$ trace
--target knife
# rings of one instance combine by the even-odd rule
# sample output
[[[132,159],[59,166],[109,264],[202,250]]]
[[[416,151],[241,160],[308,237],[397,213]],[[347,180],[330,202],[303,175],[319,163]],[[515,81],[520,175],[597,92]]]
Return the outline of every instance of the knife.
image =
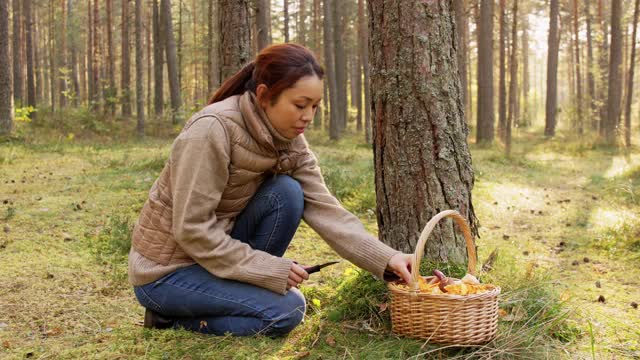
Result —
[[[310,274],[318,272],[323,268],[331,265],[339,263],[339,261],[333,261],[329,262],[317,265],[305,267],[303,267],[308,274]],[[295,260],[294,263],[298,264]]]

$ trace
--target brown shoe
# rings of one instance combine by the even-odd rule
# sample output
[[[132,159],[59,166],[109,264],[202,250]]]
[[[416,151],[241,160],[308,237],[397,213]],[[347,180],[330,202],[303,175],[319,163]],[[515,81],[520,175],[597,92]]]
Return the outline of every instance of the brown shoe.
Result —
[[[144,323],[144,327],[147,328],[164,329],[173,327],[174,322],[173,320],[165,317],[147,308],[145,311]]]

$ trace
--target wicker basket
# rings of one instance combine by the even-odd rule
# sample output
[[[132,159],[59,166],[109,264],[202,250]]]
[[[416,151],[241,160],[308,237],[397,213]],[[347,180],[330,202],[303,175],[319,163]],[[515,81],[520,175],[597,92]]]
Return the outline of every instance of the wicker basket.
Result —
[[[439,295],[420,293],[418,286],[419,266],[412,266],[412,282],[408,289],[403,289],[393,282],[387,283],[391,294],[391,316],[393,331],[397,334],[426,340],[433,343],[459,345],[469,345],[484,344],[492,340],[497,331],[499,286],[486,293],[463,296],[443,294]],[[414,264],[419,264],[423,256],[426,240],[433,229],[440,220],[446,217],[452,217],[461,229],[466,241],[468,257],[468,273],[475,275],[476,265],[476,253],[469,227],[464,218],[456,211],[448,210],[439,213],[428,222],[421,234],[414,255]]]

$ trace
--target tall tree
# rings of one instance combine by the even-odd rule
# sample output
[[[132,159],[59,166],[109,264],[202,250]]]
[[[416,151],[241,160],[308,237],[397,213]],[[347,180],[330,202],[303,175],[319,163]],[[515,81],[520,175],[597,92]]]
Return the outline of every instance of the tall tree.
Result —
[[[346,52],[343,40],[344,26],[344,6],[333,6],[332,10],[334,10],[334,30],[333,34],[334,40],[334,59],[335,57],[334,65],[337,90],[337,110],[337,116],[336,121],[339,126],[339,131],[341,132],[346,128],[347,118],[347,75],[346,71],[347,67]],[[333,5],[338,5],[336,1]]]
[[[506,34],[506,0],[500,0],[499,27],[499,85],[498,90],[499,94],[498,99],[499,106],[498,113],[498,133],[501,140],[504,141],[505,130],[506,126],[506,59],[505,52],[507,45],[505,40]]]
[[[88,97],[87,98],[87,102],[90,108],[93,108],[94,94],[96,90],[96,86],[93,82],[93,17],[91,2],[90,0],[87,6],[88,11],[87,14],[87,26],[88,30],[87,37],[87,44],[85,53],[87,73],[86,80]]]
[[[505,141],[506,155],[510,156],[511,152],[512,130],[512,125],[516,117],[517,97],[517,74],[518,68],[517,57],[517,28],[518,6],[518,0],[513,0],[512,17],[511,51],[510,62],[510,74],[509,97],[509,108],[505,131]]]
[[[608,31],[608,25],[605,10],[606,5],[603,0],[598,0],[598,12],[601,34],[601,38],[599,60],[600,73],[599,100],[599,127],[599,135],[604,136],[605,132],[605,125],[607,122],[607,94],[609,85],[608,80],[609,52]]]
[[[61,22],[59,35],[60,41],[60,46],[57,46],[58,66],[56,76],[57,74],[59,85],[59,104],[60,108],[66,107],[68,94],[67,91],[67,84],[68,76],[67,72],[66,49],[66,23],[67,19],[66,14],[66,7],[65,0],[61,0]]]
[[[551,137],[555,135],[556,123],[557,95],[557,72],[558,64],[559,42],[558,22],[559,8],[559,4],[558,0],[550,0],[550,22],[548,40],[547,77],[545,130],[544,132],[545,136]]]
[[[20,52],[22,42],[21,35],[21,9],[20,0],[13,0],[12,9],[13,14],[12,18],[13,32],[12,39],[13,81],[13,96],[17,107],[21,107],[23,96],[23,73]]]
[[[269,0],[256,0],[257,4],[256,9],[257,40],[258,44],[258,50],[262,49],[269,45],[269,36],[271,24],[271,18],[269,12]]]
[[[337,140],[340,136],[340,125],[338,121],[338,112],[337,99],[338,95],[335,71],[334,45],[333,30],[334,32],[332,1],[330,0],[323,0],[324,26],[324,58],[328,81],[330,119],[329,128],[329,135],[332,140]]]
[[[587,60],[586,64],[587,74],[587,91],[588,107],[586,119],[590,122],[590,126],[592,130],[597,130],[597,122],[596,118],[597,102],[595,91],[595,81],[593,68],[594,64],[593,53],[593,43],[592,36],[591,17],[590,0],[585,0],[586,29],[587,41]]]
[[[161,18],[162,28],[165,32],[164,37],[166,41],[165,47],[168,72],[171,105],[172,109],[172,121],[175,125],[179,122],[180,118],[181,99],[180,94],[179,74],[177,60],[177,51],[175,39],[173,32],[171,9],[171,4],[170,0],[161,0]],[[233,31],[230,27],[228,30]],[[249,28],[247,27],[247,32]]]
[[[290,41],[289,32],[289,1],[287,0],[283,0],[284,23],[284,27],[283,31],[284,35],[284,40],[286,44]]]
[[[360,57],[364,79],[364,118],[365,140],[369,145],[371,142],[371,111],[370,76],[368,38],[368,28],[366,24],[364,5],[364,0],[358,0],[359,39]]]
[[[576,78],[576,91],[577,95],[576,104],[576,113],[577,117],[576,122],[578,134],[583,134],[583,121],[582,108],[583,104],[582,99],[582,88],[581,79],[580,56],[579,37],[578,24],[579,20],[578,5],[578,0],[573,0],[573,20],[574,38],[575,56]]]
[[[635,0],[633,19],[633,27],[631,41],[631,52],[629,64],[629,68],[627,82],[627,89],[625,109],[624,133],[625,141],[625,145],[630,148],[631,144],[631,104],[633,96],[633,81],[635,69],[636,40],[639,11],[640,0]]]
[[[55,7],[54,0],[50,0],[49,5],[49,25],[48,50],[50,63],[49,64],[49,72],[50,94],[50,98],[51,110],[55,111],[56,107],[57,93],[57,84],[56,80],[57,78],[56,74],[57,64],[56,47],[57,43],[56,40],[55,11]],[[91,7],[89,5],[89,10]]]
[[[480,20],[478,28],[478,68],[477,75],[478,79],[477,124],[476,142],[492,142],[494,138],[494,119],[493,64],[493,0],[481,0],[480,11]]]
[[[129,0],[122,0],[122,27],[121,31],[122,35],[121,44],[121,55],[122,59],[121,66],[121,91],[122,95],[121,97],[122,115],[125,117],[130,117],[132,113],[131,102],[131,77],[130,73],[131,63],[130,47],[129,16]],[[154,4],[157,8],[157,0],[155,0]]]
[[[298,15],[299,13],[298,30],[298,42],[301,44],[306,46],[307,44],[306,25],[307,20],[306,0],[299,0],[299,8]]]
[[[108,85],[106,91],[107,104],[108,104],[107,108],[112,115],[115,115],[115,109],[117,93],[115,83],[115,65],[114,50],[112,26],[113,20],[112,0],[106,0],[106,6],[107,14],[106,18],[107,42],[107,59],[106,63],[107,67],[107,79]]]
[[[93,81],[94,91],[92,102],[92,107],[98,107],[100,102],[100,63],[99,61],[101,53],[100,52],[100,42],[98,28],[99,30],[99,13],[98,0],[94,0],[93,21],[93,38],[92,61],[92,65],[93,69],[92,72],[93,78],[89,81]]]
[[[620,68],[622,59],[621,32],[621,19],[622,15],[621,0],[612,0],[611,21],[611,36],[608,83],[609,83],[606,124],[604,124],[604,135],[605,141],[609,144],[615,143],[616,133],[616,127],[620,113],[620,107],[622,84],[621,79]]]
[[[27,72],[27,105],[29,106],[36,107],[35,78],[34,71],[33,46],[32,37],[32,32],[33,22],[32,24],[31,0],[23,0],[23,9],[25,24],[25,35],[27,62],[26,66]]]
[[[160,21],[160,13],[158,4],[158,0],[153,0],[153,9],[152,13],[153,21],[153,38],[154,46],[153,45],[154,54],[154,112],[157,116],[163,114],[164,100],[163,90],[164,88],[163,74],[164,62],[164,48],[165,44],[164,37],[164,32],[162,29],[162,25]]]
[[[218,13],[219,17],[218,28],[218,33],[220,34],[219,59],[219,77],[222,82],[242,68],[247,63],[250,61],[250,49],[249,18],[248,5],[246,0],[233,1],[231,0],[218,0]]]
[[[136,129],[138,136],[144,136],[144,104],[143,81],[143,51],[142,34],[143,30],[142,23],[142,0],[135,0],[135,39],[136,79],[136,101],[137,125]]]
[[[12,85],[11,63],[9,53],[10,48],[9,43],[9,0],[0,0],[0,135],[7,135],[11,133],[13,129],[14,117]]]
[[[466,0],[453,0],[453,6],[456,17],[456,30],[459,41],[458,40],[459,48],[457,49],[459,72],[460,79],[462,86],[462,100],[465,107],[465,121],[468,121],[468,111],[470,107],[467,91],[467,63],[468,41],[468,20],[466,12]]]
[[[71,56],[70,62],[71,72],[71,83],[73,98],[73,106],[77,107],[79,103],[80,91],[80,86],[78,76],[78,48],[77,44],[78,34],[76,21],[76,17],[74,15],[74,4],[73,0],[67,0],[67,28],[68,40]]]
[[[527,13],[523,10],[522,35],[522,85],[522,107],[521,118],[520,120],[516,119],[518,126],[523,125],[530,126],[530,119],[528,102],[530,85],[529,76],[529,26]]]
[[[469,222],[476,234],[476,220],[471,199],[471,191],[474,181],[471,158],[466,139],[468,131],[464,118],[456,51],[455,16],[449,2],[417,2],[409,0],[370,0],[369,6],[372,65],[371,75],[374,133],[374,159],[376,179],[377,215],[381,241],[404,252],[413,252],[421,230],[430,218],[442,209],[457,209]],[[425,251],[428,259],[461,263],[467,258],[464,239],[451,225],[442,224],[435,229]],[[407,42],[407,34],[413,38]]]

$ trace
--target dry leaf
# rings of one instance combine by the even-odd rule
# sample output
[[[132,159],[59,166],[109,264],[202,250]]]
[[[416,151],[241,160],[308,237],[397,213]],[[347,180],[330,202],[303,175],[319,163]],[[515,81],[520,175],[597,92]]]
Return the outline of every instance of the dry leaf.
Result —
[[[6,349],[10,349],[11,347],[11,346],[8,340],[4,340],[6,341],[2,341],[4,342],[2,343],[4,348]]]
[[[325,340],[328,345],[332,347],[334,347],[336,346],[336,342],[335,338],[331,335],[330,335],[328,336],[327,336],[326,340]]]
[[[296,359],[301,359],[309,356],[310,355],[310,351],[304,351],[306,352],[301,352],[296,354]]]
[[[381,313],[387,310],[388,309],[388,305],[390,304],[387,303],[380,303],[382,304],[378,304],[379,309],[379,313]]]

